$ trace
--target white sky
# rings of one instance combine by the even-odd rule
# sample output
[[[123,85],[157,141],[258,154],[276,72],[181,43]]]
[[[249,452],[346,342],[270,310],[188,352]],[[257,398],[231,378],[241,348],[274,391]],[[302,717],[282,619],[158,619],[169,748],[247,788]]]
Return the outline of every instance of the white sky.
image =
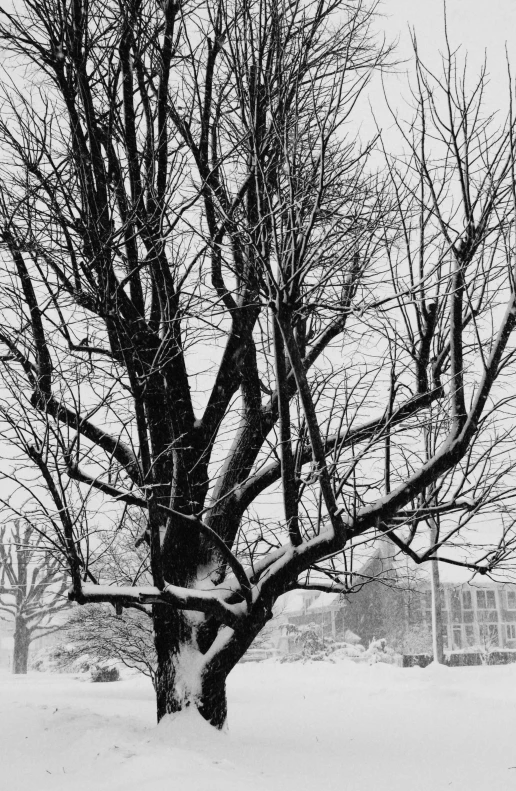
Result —
[[[446,0],[448,34],[451,49],[460,48],[460,53],[468,56],[468,72],[473,83],[486,54],[490,81],[486,96],[491,110],[500,109],[504,116],[508,105],[508,81],[506,51],[516,75],[516,0]],[[407,74],[413,70],[410,61],[412,50],[410,33],[413,29],[417,38],[420,56],[427,66],[437,70],[439,66],[439,53],[445,51],[444,16],[444,2],[440,0],[382,0],[378,11],[383,15],[376,23],[377,30],[385,35],[388,42],[398,41],[395,57],[401,61],[396,73],[386,77],[386,85],[390,100],[402,118],[409,119],[412,113],[406,102],[408,98],[407,83]],[[392,121],[385,109],[380,82],[375,81],[369,93],[369,99],[377,120],[385,131]],[[364,118],[365,127],[369,133],[369,120]]]
[[[462,45],[468,52],[472,62],[480,62],[487,48],[493,76],[505,75],[505,44],[507,44],[510,58],[516,63],[516,3],[512,0],[448,0],[446,4],[449,34],[452,46]],[[385,16],[383,26],[388,35],[395,37],[399,34],[402,53],[410,47],[409,28],[414,26],[422,54],[430,54],[444,44],[443,2],[439,0],[383,0],[380,10]]]

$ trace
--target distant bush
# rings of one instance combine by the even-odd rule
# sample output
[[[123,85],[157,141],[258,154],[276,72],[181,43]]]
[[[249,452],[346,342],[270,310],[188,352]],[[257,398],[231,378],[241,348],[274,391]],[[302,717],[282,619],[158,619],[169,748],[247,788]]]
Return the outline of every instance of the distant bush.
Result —
[[[31,670],[41,672],[64,673],[62,672],[79,673],[84,673],[89,671],[93,663],[87,654],[75,655],[74,645],[66,644],[59,644],[39,650],[32,659],[30,665]]]
[[[117,667],[108,668],[110,667],[99,667],[97,666],[91,670],[91,678],[92,682],[112,682],[120,680],[120,674]]]
[[[321,628],[316,622],[304,625],[287,624],[287,633],[294,637],[295,643],[299,650],[299,655],[305,658],[309,658],[313,660],[323,660],[333,649],[334,640],[330,637],[324,637]],[[292,659],[287,661],[296,661]]]
[[[388,647],[384,638],[372,641],[367,649],[356,641],[358,637],[351,632],[346,633],[353,642],[337,642],[331,637],[323,636],[321,626],[315,623],[300,626],[291,624],[287,624],[287,633],[294,638],[294,644],[299,649],[281,658],[280,662],[315,661],[324,661],[335,662],[343,660],[373,664],[378,662],[394,664],[401,660],[392,648]]]

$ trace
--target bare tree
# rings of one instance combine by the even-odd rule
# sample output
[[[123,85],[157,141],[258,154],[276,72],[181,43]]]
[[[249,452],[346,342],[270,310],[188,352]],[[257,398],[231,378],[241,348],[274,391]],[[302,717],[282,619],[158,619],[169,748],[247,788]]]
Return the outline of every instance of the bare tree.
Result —
[[[156,654],[153,641],[153,633],[151,612],[145,607],[123,609],[104,604],[98,604],[85,607],[75,607],[63,625],[60,644],[57,650],[57,664],[65,669],[84,663],[91,664],[117,661],[148,676],[155,685],[156,677]],[[117,531],[105,530],[99,532],[99,549],[94,562],[95,574],[111,585],[121,586],[152,585],[152,577],[149,567],[148,548],[141,535],[146,526],[140,511],[136,510],[117,515],[120,520]]]
[[[78,663],[87,662],[90,667],[96,664],[119,662],[131,669],[137,670],[150,678],[154,684],[156,661],[151,620],[146,614],[130,609],[117,616],[110,605],[99,604],[75,609],[64,625],[62,632],[63,641],[59,649],[58,667],[66,670]]]
[[[63,557],[47,550],[42,533],[36,530],[30,523],[17,519],[12,525],[5,525],[0,528],[0,611],[8,614],[10,620],[14,620],[14,646],[12,672],[16,674],[25,674],[27,670],[30,644],[36,639],[52,632],[57,628],[54,619],[56,614],[70,606],[66,594],[69,583],[63,565]]]
[[[225,678],[269,619],[276,599],[299,585],[346,592],[362,582],[353,562],[365,545],[384,535],[420,563],[457,540],[476,514],[507,498],[500,455],[512,437],[496,421],[512,403],[502,384],[513,358],[509,340],[516,319],[512,267],[514,160],[512,111],[503,129],[484,119],[482,128],[463,121],[481,107],[481,93],[461,94],[451,71],[445,75],[445,107],[457,101],[463,116],[445,137],[446,156],[434,161],[420,122],[410,129],[421,137],[404,162],[388,158],[387,172],[379,176],[370,160],[374,144],[359,146],[352,114],[371,76],[386,63],[389,52],[373,35],[374,10],[359,3],[234,0],[202,3],[26,0],[19,12],[1,11],[0,35],[6,63],[25,66],[26,82],[5,75],[2,114],[2,246],[3,439],[10,444],[12,493],[4,503],[17,513],[22,491],[31,495],[28,507],[52,519],[49,535],[69,560],[73,599],[81,604],[107,602],[153,614],[158,718],[194,704],[208,721],[220,728],[226,719]],[[127,514],[140,509],[147,523],[136,543],[147,553],[152,585],[133,572],[113,585],[102,565],[108,546],[127,530]],[[439,556],[486,574],[506,559],[511,545],[508,532],[473,557]],[[430,515],[441,520],[431,547],[417,545]],[[428,97],[415,108],[421,119],[435,101]],[[421,92],[431,90],[418,64]]]
[[[406,151],[404,158],[385,155],[396,197],[401,230],[401,244],[390,247],[389,260],[403,331],[391,321],[389,327],[414,364],[418,392],[424,393],[431,382],[435,392],[442,388],[444,370],[449,378],[449,402],[437,401],[422,428],[420,458],[428,466],[453,435],[464,437],[476,408],[479,417],[468,449],[459,462],[418,494],[418,503],[425,503],[425,510],[414,510],[416,518],[400,545],[416,561],[431,559],[433,652],[435,661],[443,662],[442,620],[439,592],[439,549],[458,542],[466,556],[473,532],[463,531],[463,526],[479,524],[478,513],[490,514],[497,510],[505,518],[496,541],[481,558],[485,562],[476,569],[481,573],[510,572],[514,541],[510,501],[513,496],[507,476],[514,467],[512,457],[514,401],[509,383],[515,351],[508,339],[514,316],[514,303],[504,301],[506,285],[514,291],[515,234],[514,225],[515,197],[513,87],[509,70],[507,116],[501,125],[486,108],[487,64],[469,88],[466,57],[461,60],[449,42],[445,19],[445,47],[440,73],[435,74],[422,63],[414,37],[413,117],[405,124],[392,112]],[[429,527],[429,546],[422,554],[409,549],[417,535],[419,518]],[[488,368],[497,343],[507,344],[494,369]],[[450,520],[442,501],[448,499],[457,514]],[[441,321],[448,321],[447,335],[439,331]],[[482,397],[482,382],[490,388]],[[403,299],[409,292],[415,300]],[[505,319],[496,323],[505,309]]]

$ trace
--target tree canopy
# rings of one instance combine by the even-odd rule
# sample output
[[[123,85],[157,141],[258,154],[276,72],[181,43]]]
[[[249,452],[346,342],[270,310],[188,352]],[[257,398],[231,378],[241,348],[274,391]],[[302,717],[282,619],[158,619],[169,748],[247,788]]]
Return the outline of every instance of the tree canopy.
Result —
[[[219,726],[225,721],[224,679],[269,618],[276,598],[300,585],[347,592],[361,581],[353,560],[362,545],[384,535],[418,562],[440,557],[486,574],[502,564],[512,551],[511,523],[472,556],[445,555],[442,548],[457,541],[475,514],[508,502],[513,393],[505,388],[513,361],[512,330],[516,321],[513,266],[515,193],[513,104],[502,122],[484,111],[485,72],[469,87],[456,54],[448,47],[440,76],[428,72],[416,55],[412,117],[406,126],[395,117],[403,142],[397,155],[383,149],[381,135],[368,142],[359,139],[357,111],[369,81],[391,62],[391,51],[377,35],[375,8],[359,2],[220,0],[197,3],[147,0],[25,0],[17,12],[0,11],[0,38],[4,56],[0,171],[3,442],[11,444],[13,493],[6,504],[14,512],[42,509],[51,521],[46,537],[68,557],[74,600],[141,609],[153,617],[156,644],[158,717],[194,702],[208,720]],[[118,558],[116,577],[104,574],[106,554],[132,534],[135,521],[143,525],[136,542],[140,560]],[[429,519],[439,522],[432,544],[423,547]]]

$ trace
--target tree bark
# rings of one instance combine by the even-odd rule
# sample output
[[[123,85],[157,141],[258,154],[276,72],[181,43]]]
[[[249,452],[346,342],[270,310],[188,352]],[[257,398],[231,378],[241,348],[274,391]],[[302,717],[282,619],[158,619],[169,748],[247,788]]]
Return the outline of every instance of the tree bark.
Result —
[[[155,605],[154,626],[157,661],[155,684],[158,723],[166,714],[175,714],[192,706],[214,727],[222,729],[226,723],[227,713],[226,681],[227,673],[207,673],[203,667],[204,652],[209,646],[216,635],[217,625],[206,621],[193,624],[191,616],[162,605]]]
[[[26,626],[25,621],[21,618],[17,617],[15,621],[14,644],[13,661],[12,670],[13,674],[27,674],[28,659],[30,640],[30,633]]]

